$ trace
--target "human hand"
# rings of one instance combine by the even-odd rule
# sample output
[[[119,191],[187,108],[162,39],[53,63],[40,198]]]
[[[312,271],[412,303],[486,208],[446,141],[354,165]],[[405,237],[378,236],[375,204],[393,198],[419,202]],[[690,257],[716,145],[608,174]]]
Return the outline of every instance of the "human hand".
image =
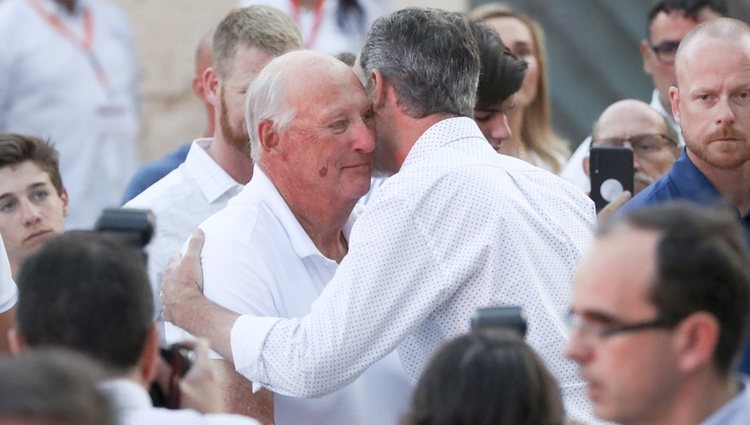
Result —
[[[631,192],[627,191],[623,191],[611,202],[604,207],[597,215],[597,220],[600,226],[608,222],[614,215],[626,202],[632,198]]]
[[[191,348],[195,354],[195,360],[185,376],[179,380],[180,400],[180,408],[185,409],[193,409],[202,413],[218,413],[223,411],[223,406],[218,381],[211,366],[211,362],[208,357],[209,347],[208,341],[198,337],[196,340],[192,341],[183,342],[183,344]]]
[[[160,298],[163,309],[163,318],[183,328],[184,323],[190,303],[204,298],[202,294],[203,284],[203,277],[200,262],[200,254],[204,241],[204,235],[201,229],[197,229],[191,234],[184,256],[179,253],[171,258],[165,271],[161,286]]]

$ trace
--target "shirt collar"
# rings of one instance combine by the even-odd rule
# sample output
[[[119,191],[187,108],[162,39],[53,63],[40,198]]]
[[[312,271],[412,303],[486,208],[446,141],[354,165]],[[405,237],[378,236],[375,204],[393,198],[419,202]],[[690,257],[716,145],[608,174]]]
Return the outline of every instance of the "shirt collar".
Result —
[[[296,253],[300,258],[304,258],[312,256],[318,256],[333,261],[324,256],[315,245],[272,182],[257,164],[254,168],[253,177],[243,193],[256,192],[264,202],[270,208],[273,215],[279,220],[286,231],[290,241]],[[343,230],[346,238],[348,239],[349,233],[357,214],[353,211],[348,220]]]
[[[411,163],[418,161],[427,156],[435,150],[445,145],[467,138],[478,138],[487,143],[477,124],[471,118],[463,117],[456,117],[442,120],[436,123],[426,130],[418,139],[412,147],[404,161],[402,167],[406,166]]]
[[[49,11],[58,17],[77,17],[81,15],[87,6],[85,0],[76,0],[74,6],[72,13],[68,11],[65,7],[54,0],[41,0],[40,3]]]
[[[147,409],[153,407],[151,400],[145,389],[132,380],[125,378],[106,379],[97,384],[99,388],[114,405],[115,409],[119,411],[130,411],[138,409]]]
[[[738,422],[734,422],[746,417],[750,408],[750,395],[748,394],[747,383],[748,382],[741,379],[737,382],[740,388],[736,395],[699,425],[717,425],[731,423],[740,423]]]
[[[208,154],[207,150],[213,142],[212,138],[196,139],[191,146],[184,163],[187,174],[193,178],[205,197],[211,204],[228,192],[235,192],[231,194],[233,195],[241,191],[242,185],[236,181],[225,171],[220,167],[212,157]]]

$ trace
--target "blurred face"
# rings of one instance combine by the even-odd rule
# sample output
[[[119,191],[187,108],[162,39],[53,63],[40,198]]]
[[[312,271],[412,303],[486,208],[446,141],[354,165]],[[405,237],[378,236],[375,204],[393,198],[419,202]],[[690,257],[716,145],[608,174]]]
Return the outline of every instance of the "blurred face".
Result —
[[[644,71],[651,76],[654,86],[658,91],[660,100],[667,111],[669,104],[668,92],[670,87],[676,84],[675,70],[673,61],[677,46],[689,31],[703,21],[716,17],[714,13],[705,11],[700,13],[697,20],[687,18],[682,12],[674,11],[670,13],[659,12],[655,17],[650,26],[650,40],[644,40],[641,44],[641,50],[644,66]]]
[[[500,103],[492,107],[485,108],[483,107],[474,109],[474,119],[485,137],[493,148],[499,151],[500,145],[511,137],[511,131],[508,125],[507,118],[507,114],[515,105],[515,99],[517,95],[513,94]]]
[[[532,103],[536,96],[539,82],[539,77],[538,48],[534,42],[530,29],[524,23],[518,19],[510,17],[504,17],[500,18],[493,18],[486,21],[499,35],[504,44],[518,57],[522,59],[528,63],[528,68],[521,88],[517,94],[516,103],[520,108],[525,108]]]
[[[628,104],[615,105],[605,110],[598,122],[595,138],[592,143],[592,147],[627,147],[634,151],[634,190],[636,194],[668,172],[679,155],[679,149],[675,141],[669,141],[666,137],[667,128],[663,119],[658,113],[645,103],[638,103],[634,105]]]
[[[750,166],[750,37],[739,40],[705,38],[695,41],[680,59],[678,77],[679,89],[673,88],[670,92],[673,108],[679,119],[688,150],[699,167],[707,167],[723,170],[732,170]]]
[[[372,108],[361,84],[350,69],[337,68],[336,73],[300,89],[290,89],[290,103],[299,106],[292,122],[282,136],[281,144],[285,146],[283,154],[295,176],[288,179],[298,183],[304,193],[322,200],[332,198],[355,201],[369,190],[373,163],[373,152],[375,147]]]
[[[0,168],[0,230],[12,264],[18,265],[29,255],[37,250],[47,238],[64,231],[64,220],[67,210],[67,193],[58,194],[51,182],[49,175],[31,161],[25,161],[17,165]]]
[[[239,49],[236,53],[232,65],[225,76],[219,80],[219,92],[217,110],[222,138],[243,154],[249,154],[249,139],[245,123],[244,104],[245,94],[248,87],[262,69],[273,57],[270,53],[254,47]]]
[[[658,327],[646,327],[635,330],[617,332],[607,335],[607,331],[619,326],[646,323],[658,318],[658,311],[647,299],[648,288],[655,272],[654,259],[657,233],[621,227],[599,241],[580,265],[577,273],[571,309],[574,319],[570,339],[565,349],[565,356],[579,363],[579,374],[588,383],[587,391],[598,418],[623,424],[659,423],[669,405],[670,397],[679,385],[679,374],[672,346],[673,331]]]

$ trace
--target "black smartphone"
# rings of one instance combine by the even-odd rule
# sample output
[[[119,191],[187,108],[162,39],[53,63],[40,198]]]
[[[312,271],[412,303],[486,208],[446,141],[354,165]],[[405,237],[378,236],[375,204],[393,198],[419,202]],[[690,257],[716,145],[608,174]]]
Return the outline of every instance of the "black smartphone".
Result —
[[[634,187],[633,153],[631,149],[620,147],[595,147],[590,150],[589,164],[591,187],[590,197],[594,201],[597,213],[627,189],[632,195]]]
[[[494,327],[501,327],[510,329],[516,332],[524,339],[527,329],[527,322],[521,306],[503,306],[501,307],[490,307],[478,309],[471,320],[471,329]]]

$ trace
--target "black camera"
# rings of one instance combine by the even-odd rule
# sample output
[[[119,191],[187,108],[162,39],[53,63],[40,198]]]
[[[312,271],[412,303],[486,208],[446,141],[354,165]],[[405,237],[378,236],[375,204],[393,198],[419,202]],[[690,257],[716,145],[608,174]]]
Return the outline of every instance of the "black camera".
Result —
[[[520,306],[505,306],[501,307],[491,307],[478,309],[471,320],[471,330],[482,328],[501,327],[510,329],[516,332],[524,339],[527,329],[527,321],[522,309]]]

